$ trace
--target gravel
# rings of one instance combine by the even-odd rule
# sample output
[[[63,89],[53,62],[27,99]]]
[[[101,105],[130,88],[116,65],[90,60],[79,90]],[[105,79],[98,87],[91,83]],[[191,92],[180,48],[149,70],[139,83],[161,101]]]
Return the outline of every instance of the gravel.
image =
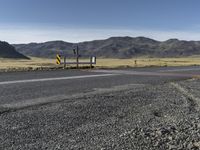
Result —
[[[2,113],[0,116],[0,149],[68,149],[93,149],[97,150],[110,149],[146,149],[150,150],[156,149],[160,150],[173,149],[200,149],[200,115],[197,103],[199,95],[200,80],[188,80],[174,83],[187,90],[190,95],[189,97],[171,83],[152,85],[139,86],[135,85],[131,88],[125,90],[113,91],[102,93],[89,94],[84,96],[65,100],[65,101],[21,109],[11,112]]]

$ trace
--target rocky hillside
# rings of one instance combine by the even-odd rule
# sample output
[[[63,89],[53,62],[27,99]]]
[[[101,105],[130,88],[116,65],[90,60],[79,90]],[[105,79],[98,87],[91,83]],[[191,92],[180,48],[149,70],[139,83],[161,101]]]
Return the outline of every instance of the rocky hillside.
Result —
[[[11,45],[6,42],[4,42],[0,41],[0,58],[13,58],[24,59],[28,59],[28,57],[27,57],[22,54],[21,54],[15,50],[15,47]]]
[[[195,55],[200,54],[200,41],[183,41],[176,39],[172,39],[162,42],[147,38],[143,37],[135,37],[137,38],[129,37],[112,37],[105,40],[98,40],[86,42],[76,43],[70,43],[62,41],[54,41],[43,43],[36,43],[24,44],[14,45],[15,48],[21,53],[25,55],[39,57],[55,57],[55,54],[61,50],[69,56],[73,55],[72,49],[74,45],[79,45],[80,53],[87,56],[90,55],[95,55],[99,57],[122,58],[130,58],[136,56],[146,56],[173,57],[184,56]]]

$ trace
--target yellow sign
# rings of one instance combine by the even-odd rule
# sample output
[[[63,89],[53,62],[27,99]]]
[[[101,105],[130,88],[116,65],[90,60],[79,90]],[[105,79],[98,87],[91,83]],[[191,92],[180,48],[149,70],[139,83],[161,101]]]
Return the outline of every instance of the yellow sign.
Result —
[[[61,64],[61,57],[58,53],[56,56],[56,64]]]

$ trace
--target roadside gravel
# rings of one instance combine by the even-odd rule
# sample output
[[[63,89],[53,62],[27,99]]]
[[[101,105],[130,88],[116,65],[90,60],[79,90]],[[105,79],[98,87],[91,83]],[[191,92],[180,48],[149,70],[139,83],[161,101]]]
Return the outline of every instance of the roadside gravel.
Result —
[[[93,149],[97,150],[110,149],[158,149],[200,149],[200,116],[197,101],[199,97],[200,80],[189,80],[173,83],[167,83],[160,85],[148,85],[142,86],[132,85],[132,88],[120,90],[116,90],[98,94],[90,94],[80,97],[70,99],[60,102],[26,108],[6,113],[0,114],[0,149],[54,149]],[[186,95],[178,88],[173,84],[177,84],[188,92]],[[197,98],[192,100],[188,93]]]

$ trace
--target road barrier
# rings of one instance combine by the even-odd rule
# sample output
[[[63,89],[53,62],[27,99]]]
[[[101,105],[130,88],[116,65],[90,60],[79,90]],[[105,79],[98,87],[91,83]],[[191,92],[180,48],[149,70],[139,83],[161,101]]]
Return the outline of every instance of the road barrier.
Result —
[[[80,62],[79,60],[80,56],[79,53],[79,49],[77,45],[76,50],[74,47],[73,51],[76,58],[76,61],[74,62],[67,62],[67,56],[62,54],[61,56],[61,54],[57,54],[56,57],[56,63],[59,65],[63,64],[65,69],[66,67],[66,65],[76,65],[76,68],[79,68],[79,65],[88,65],[86,64],[90,65],[90,68],[92,68],[95,63],[96,65],[96,57],[94,56],[90,56],[89,61],[87,62]],[[62,63],[61,59],[62,58],[64,59]]]
[[[57,65],[61,64],[61,57],[58,53],[56,56],[56,64],[59,64]]]

